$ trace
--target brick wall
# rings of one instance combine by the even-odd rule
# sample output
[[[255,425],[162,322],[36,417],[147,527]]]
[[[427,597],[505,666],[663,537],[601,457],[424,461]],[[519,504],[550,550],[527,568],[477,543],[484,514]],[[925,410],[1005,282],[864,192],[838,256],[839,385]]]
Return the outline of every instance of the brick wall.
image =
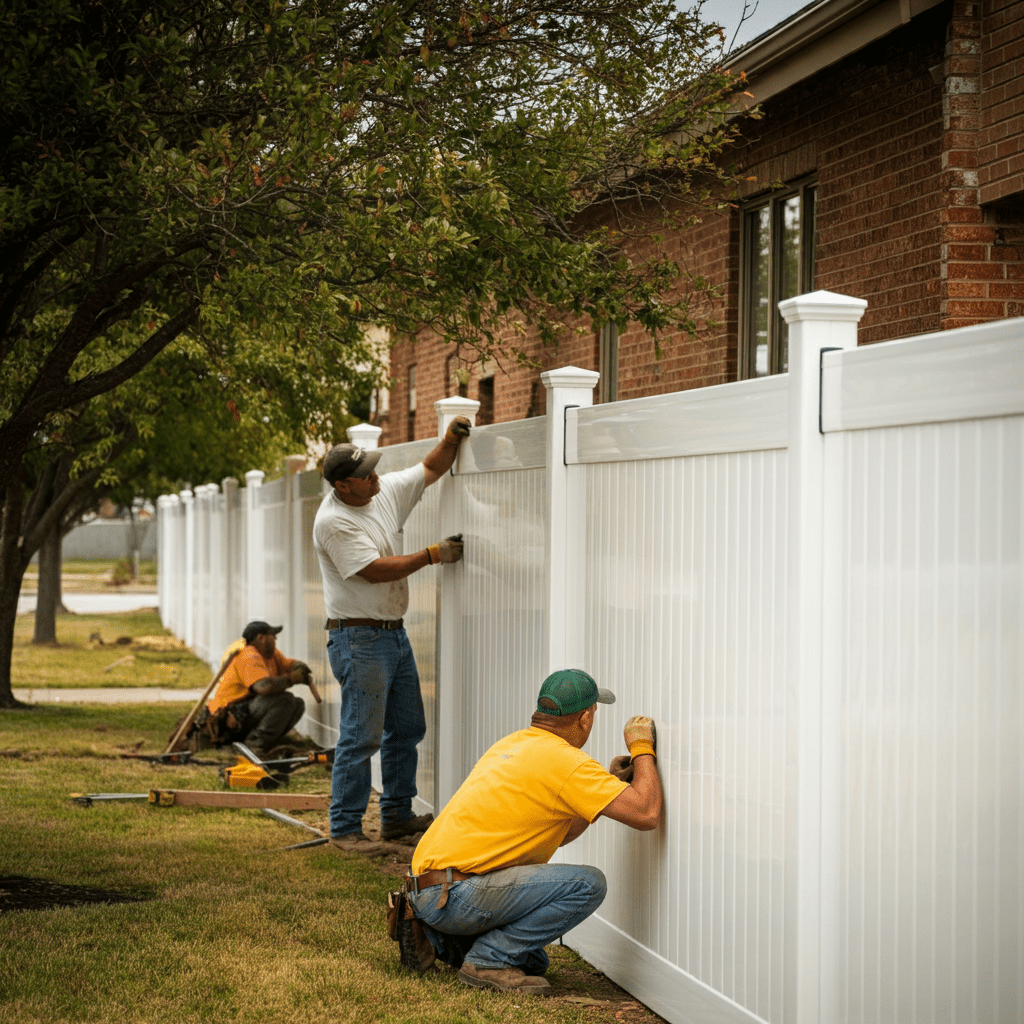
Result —
[[[1020,314],[1024,306],[1021,199],[1024,194],[1024,95],[1024,77],[1020,70],[1024,62],[1024,4],[995,0],[954,0],[949,23],[944,65],[943,133],[943,251],[941,263],[942,327],[948,329]]]
[[[941,313],[939,278],[940,249],[942,94],[937,66],[941,65],[945,32],[945,8],[937,9],[846,60],[831,72],[822,75],[817,105],[809,92],[819,83],[805,82],[793,104],[813,111],[810,134],[817,123],[818,233],[815,287],[865,299],[869,304],[857,332],[860,345],[939,329]]]
[[[981,101],[978,151],[980,200],[983,205],[1024,193],[1024,75],[1020,72],[1024,62],[1024,4],[1019,0],[985,0],[980,34],[981,64]]]
[[[1024,0],[949,0],[872,45],[766,102],[764,119],[745,125],[745,141],[729,154],[743,174],[757,179],[745,185],[744,200],[764,193],[767,183],[817,176],[816,287],[867,299],[868,307],[859,329],[860,345],[1024,313]],[[737,378],[739,282],[739,211],[708,218],[684,235],[637,242],[631,256],[641,260],[659,246],[683,266],[708,277],[721,287],[721,300],[698,310],[697,337],[678,334],[660,338],[660,359],[650,338],[634,324],[620,334],[618,397],[624,399],[728,382]],[[597,332],[586,322],[570,321],[558,349],[542,350],[529,332],[515,341],[534,357],[534,367],[505,361],[495,375],[495,420],[501,422],[544,411],[540,370],[565,364],[600,370]],[[422,340],[393,350],[393,373],[401,382],[409,359],[418,361],[421,409],[444,395],[444,348]],[[436,428],[431,417],[417,424],[417,437],[429,436]],[[396,391],[393,408],[401,409],[402,396]],[[475,381],[470,381],[469,397],[477,398]],[[393,432],[390,442],[408,439]]]

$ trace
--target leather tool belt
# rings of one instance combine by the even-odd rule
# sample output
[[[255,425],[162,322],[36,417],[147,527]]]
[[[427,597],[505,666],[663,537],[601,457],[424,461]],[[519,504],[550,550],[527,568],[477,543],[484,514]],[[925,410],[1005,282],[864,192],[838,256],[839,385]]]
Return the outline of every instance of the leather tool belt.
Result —
[[[327,619],[324,628],[328,630],[351,627],[366,627],[390,630],[397,630],[403,628],[403,619],[395,620],[377,620],[365,618],[367,619]]]
[[[447,901],[449,888],[452,882],[465,880],[476,876],[449,868],[442,870],[431,870],[416,876],[407,875],[404,880],[405,891],[418,894],[422,888],[443,884],[442,892],[437,904],[438,909],[443,908]]]

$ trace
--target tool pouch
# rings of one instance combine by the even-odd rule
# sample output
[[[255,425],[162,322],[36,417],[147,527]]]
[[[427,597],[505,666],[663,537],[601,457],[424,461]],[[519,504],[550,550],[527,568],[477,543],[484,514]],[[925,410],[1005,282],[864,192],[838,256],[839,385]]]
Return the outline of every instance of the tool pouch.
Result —
[[[226,706],[211,714],[205,707],[196,720],[196,725],[213,746],[219,747],[245,738],[257,723],[249,708],[250,698],[247,697]]]
[[[399,943],[400,961],[403,966],[419,973],[432,969],[436,958],[436,953],[432,944],[427,937],[422,924],[415,916],[414,908],[402,890],[388,892],[387,924],[389,937]]]

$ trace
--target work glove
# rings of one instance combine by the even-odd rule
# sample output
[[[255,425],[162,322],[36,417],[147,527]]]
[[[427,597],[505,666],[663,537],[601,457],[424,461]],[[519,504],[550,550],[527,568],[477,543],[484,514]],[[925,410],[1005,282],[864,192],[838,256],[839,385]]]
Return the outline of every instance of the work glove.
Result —
[[[459,533],[451,536],[442,541],[427,548],[428,556],[432,565],[440,562],[447,563],[453,563],[459,561],[463,556],[463,535]]]
[[[471,431],[471,424],[468,418],[464,416],[457,416],[448,425],[444,438],[445,442],[458,445],[465,438],[469,436]]]
[[[312,675],[311,670],[308,665],[302,662],[298,662],[289,669],[288,675],[292,685],[304,684],[309,685]]]
[[[626,782],[631,782],[634,772],[633,766],[629,755],[617,755],[612,761],[609,767],[609,773],[621,781]]]
[[[654,720],[646,716],[634,716],[627,721],[624,730],[624,739],[632,758],[645,754],[655,755],[656,734]]]

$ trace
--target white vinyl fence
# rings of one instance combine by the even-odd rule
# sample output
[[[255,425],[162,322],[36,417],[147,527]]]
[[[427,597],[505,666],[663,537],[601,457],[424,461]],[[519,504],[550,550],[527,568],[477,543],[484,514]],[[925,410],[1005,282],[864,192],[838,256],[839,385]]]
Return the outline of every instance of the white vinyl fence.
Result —
[[[539,682],[554,668],[578,664],[619,695],[615,706],[601,708],[588,748],[604,764],[622,750],[621,725],[635,712],[655,716],[666,805],[661,828],[644,834],[601,820],[560,856],[602,868],[610,895],[596,914],[564,940],[672,1024],[763,1021],[772,1024],[1017,1024],[1024,1019],[1024,587],[1024,319],[856,349],[862,301],[816,292],[781,303],[790,332],[790,372],[778,377],[593,407],[594,372],[571,368],[545,373],[547,416],[475,429],[454,471],[429,490],[406,527],[406,551],[462,531],[465,560],[415,574],[407,623],[420,667],[430,728],[420,752],[420,809],[441,807],[488,744],[528,723]],[[261,486],[261,475],[160,499],[160,600],[164,623],[213,663],[250,617],[285,623],[281,648],[310,662],[327,692],[322,707],[308,702],[302,728],[325,744],[335,739],[340,696],[325,657],[322,596],[309,533],[323,484],[312,470]],[[383,471],[419,462],[431,441],[387,449]],[[439,428],[477,403],[451,398],[438,404]]]

